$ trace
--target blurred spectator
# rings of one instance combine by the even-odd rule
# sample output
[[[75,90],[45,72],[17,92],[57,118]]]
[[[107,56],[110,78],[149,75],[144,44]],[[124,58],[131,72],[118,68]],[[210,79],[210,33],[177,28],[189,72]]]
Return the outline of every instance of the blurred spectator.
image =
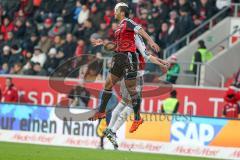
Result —
[[[79,39],[77,43],[77,47],[75,52],[75,56],[77,56],[78,57],[84,55],[82,54],[86,54],[86,50],[85,43],[82,39]]]
[[[67,2],[66,0],[64,7],[63,5],[63,9],[61,13],[61,14],[63,18],[66,23],[73,23],[73,15],[74,17],[73,13],[73,9],[76,3],[76,1],[74,0],[68,0]]]
[[[17,103],[18,101],[18,91],[14,84],[12,82],[12,78],[8,77],[8,79],[7,77],[5,83],[6,85],[4,89],[3,88],[2,98],[1,102],[4,102],[9,103],[7,102],[13,103]]]
[[[176,27],[177,21],[177,19],[178,15],[176,11],[174,10],[169,13],[170,14],[168,34],[168,45],[170,45],[176,42],[178,37],[179,32],[177,26]],[[171,54],[176,52],[178,48],[177,47],[176,45],[175,47],[174,47],[169,50],[168,51],[167,55],[171,55]]]
[[[44,21],[42,32],[45,33],[47,33],[47,35],[50,31],[52,27],[53,23],[52,19],[50,18],[46,18]]]
[[[187,8],[185,7],[181,7],[179,13],[180,11],[180,15],[178,19],[177,26],[181,26],[182,27],[178,27],[178,39],[180,39],[181,38],[192,30],[194,26],[193,27],[193,23],[190,13],[189,13]]]
[[[76,3],[75,7],[73,11],[73,19],[76,21],[78,21],[78,17],[82,9],[82,5],[80,0],[77,0]]]
[[[118,24],[115,22],[113,22],[110,29],[108,31],[108,37],[111,41],[112,40],[114,36],[114,32],[116,31]]]
[[[169,41],[168,26],[168,24],[166,23],[162,23],[161,28],[161,30],[157,37],[158,38],[157,41],[158,43],[161,48],[161,49],[165,49],[169,44],[168,45]]]
[[[148,21],[147,17],[148,19],[148,13],[147,9],[142,9],[141,12],[140,17],[138,18],[140,18],[138,22],[143,28],[145,31],[147,28],[147,23],[148,25],[147,19]]]
[[[34,66],[34,62],[28,61],[30,62],[27,62],[23,68],[23,74],[26,75],[34,75],[33,66]]]
[[[96,31],[95,30],[93,27],[92,22],[89,18],[88,20],[86,20],[82,26],[79,25],[76,27],[75,28],[73,32],[73,33],[78,39],[82,39],[89,44],[89,39],[91,35],[92,34]]]
[[[147,30],[147,32],[151,38],[155,41],[156,41],[157,35],[155,27],[153,24],[149,24]]]
[[[47,74],[48,73],[44,70],[39,62],[37,62],[33,64],[33,75],[38,76],[46,76]]]
[[[180,72],[180,66],[177,62],[177,57],[173,55],[170,57],[170,67],[168,71],[167,70],[166,81],[167,81],[173,84],[176,84],[177,78],[178,80],[178,75]]]
[[[22,54],[20,53],[22,53],[22,49],[17,45],[13,45],[11,48],[11,53],[12,53],[9,59],[9,65],[10,71],[14,65],[15,64],[19,62],[23,64],[25,63],[25,60]]]
[[[3,63],[8,63],[11,55],[11,51],[9,46],[7,45],[5,45],[2,50],[2,52],[0,52],[0,65],[5,64]]]
[[[31,60],[32,56],[32,52],[28,51],[27,50],[25,54],[24,57],[25,55],[25,60],[26,62],[24,66],[23,67],[23,74],[27,74],[26,73],[25,71],[30,69],[31,67],[32,69],[31,62],[32,64]],[[29,75],[31,75],[30,73]]]
[[[37,45],[34,49],[34,51],[33,55],[31,59],[32,62],[36,63],[40,63],[41,66],[43,66],[46,60],[46,54],[42,52],[41,48],[38,46]]]
[[[73,35],[71,33],[67,33],[66,37],[66,41],[63,45],[62,48],[65,55],[65,57],[63,58],[67,59],[73,57],[75,53],[77,45],[76,41],[74,39]]]
[[[19,63],[15,63],[10,73],[11,74],[13,74],[22,75],[23,73],[22,69],[23,67],[22,63],[18,62]]]
[[[87,89],[80,85],[79,85],[77,86],[76,86],[72,89],[68,95],[69,101],[69,105],[70,107],[74,107],[87,108],[88,106],[88,105],[90,98],[90,93]]]
[[[64,42],[60,36],[55,36],[54,38],[52,47],[56,48],[58,51],[60,49],[63,43]]]
[[[44,69],[47,71],[47,75],[50,75],[57,67],[59,63],[58,59],[56,58],[57,52],[56,48],[51,48],[48,53],[48,56],[46,61],[44,65]]]
[[[200,73],[200,65],[196,64],[197,63],[205,63],[210,60],[211,60],[213,56],[212,52],[208,51],[206,47],[205,42],[202,40],[201,39],[198,43],[198,47],[199,45],[197,52],[196,51],[192,58],[192,64],[190,66],[190,71],[192,71],[196,76],[197,72]]]
[[[65,33],[66,29],[63,21],[64,21],[62,17],[57,17],[56,22],[56,23],[49,32],[49,36],[54,37],[55,36],[59,36],[57,35],[61,36]]]
[[[203,23],[203,21],[207,20],[208,19],[213,15],[214,11],[214,6],[211,5],[209,0],[200,0],[199,3],[196,3],[195,12],[196,15],[193,17],[194,21],[194,23],[197,27],[198,26]]]
[[[156,28],[160,28],[161,23],[159,22],[160,16],[160,15],[159,11],[157,7],[153,7],[151,11],[151,16],[150,23],[151,21],[152,25],[153,23]]]
[[[169,17],[169,22],[170,26],[169,29],[169,33],[170,33],[175,29],[176,31],[175,27],[176,29],[176,24],[178,16],[178,13],[174,10],[170,12],[169,15],[170,19]]]
[[[176,114],[178,112],[179,104],[179,100],[177,98],[177,92],[178,91],[175,90],[171,91],[170,96],[170,98],[165,99],[163,102],[162,109],[162,113],[169,114]]]
[[[107,24],[102,22],[100,24],[100,29],[98,31],[99,36],[102,37],[106,36],[108,33],[108,31]]]
[[[60,65],[62,62],[63,62],[65,54],[62,49],[58,49],[60,50],[58,51],[56,57]]]
[[[0,74],[8,74],[9,72],[9,70],[8,63],[3,63],[1,66],[0,70]]]
[[[99,10],[99,6],[95,3],[94,2],[91,6],[91,10],[90,19],[92,20],[94,28],[99,28],[99,25],[102,21],[103,13]]]
[[[106,11],[105,9],[105,13],[103,19],[107,26],[109,26],[113,20],[113,13],[111,9],[109,7]]]
[[[185,11],[190,13],[190,15],[193,11],[192,4],[191,3],[195,1],[181,0],[174,0],[176,1],[173,7],[174,9],[179,11],[182,9],[180,8],[185,8]]]
[[[40,39],[39,43],[38,44],[39,48],[41,48],[42,52],[47,53],[50,48],[52,45],[52,41],[48,36],[46,32],[42,32],[40,36],[41,36]]]
[[[1,33],[3,34],[5,42],[6,41],[9,39],[9,38],[7,33],[13,31],[14,25],[10,20],[10,18],[6,17],[3,19],[3,25],[1,27]]]
[[[11,1],[7,0],[1,0],[1,4],[2,4],[5,11],[6,11],[6,15],[10,17],[14,17],[14,13],[18,10],[20,3],[20,1],[16,1],[12,0]]]
[[[31,15],[32,11],[33,13],[34,6],[33,1],[35,0],[22,0],[19,8],[21,8],[18,10],[21,10],[24,16]]]
[[[18,19],[15,21],[15,25],[13,29],[14,37],[17,39],[22,39],[22,36],[23,38],[26,30],[26,28],[22,20]]]
[[[17,39],[14,38],[14,36],[13,32],[7,32],[7,36],[8,38],[5,42],[6,45],[11,46],[17,44],[19,44]]]
[[[39,44],[39,39],[36,33],[34,33],[34,32],[30,34],[32,35],[28,38],[27,39],[24,43],[23,41],[23,47],[24,49],[29,51],[32,52],[34,51],[34,47],[37,46],[38,42]]]
[[[21,9],[19,9],[16,13],[14,18],[15,20],[19,20],[23,22],[26,20],[26,15],[25,15],[23,10]]]
[[[157,10],[159,14],[159,23],[163,23],[162,22],[167,20],[169,12],[169,8],[168,7],[163,1],[164,0],[155,0],[154,7],[156,9],[155,13]]]
[[[86,5],[82,5],[81,11],[80,12],[78,16],[78,22],[79,24],[83,24],[89,17],[89,10],[87,6]]]
[[[197,2],[196,9],[196,11],[195,12],[201,21],[203,21],[210,18],[213,14],[214,10],[214,6],[212,6],[210,1],[212,0],[200,0],[198,4]]]
[[[2,33],[0,31],[0,49],[2,49],[4,44],[4,37]]]
[[[26,26],[24,37],[24,39],[25,41],[29,39],[33,33],[34,34],[36,35],[36,33],[38,33],[37,27],[33,20],[28,19],[25,24]]]

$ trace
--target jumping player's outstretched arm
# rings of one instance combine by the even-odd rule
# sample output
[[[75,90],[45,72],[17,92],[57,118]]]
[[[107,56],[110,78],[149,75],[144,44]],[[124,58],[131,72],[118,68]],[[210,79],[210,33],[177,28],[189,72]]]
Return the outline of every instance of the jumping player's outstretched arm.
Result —
[[[153,55],[148,53],[146,49],[146,46],[141,36],[137,34],[135,34],[135,43],[137,48],[142,56],[144,57],[145,61],[151,60],[150,61],[153,63],[159,66],[163,71],[165,73],[168,69],[170,65],[167,61],[161,59]]]
[[[144,28],[143,30],[142,28],[138,30],[138,34],[146,40],[151,47],[153,49],[157,52],[161,51],[160,50],[160,48],[152,39],[144,30]]]

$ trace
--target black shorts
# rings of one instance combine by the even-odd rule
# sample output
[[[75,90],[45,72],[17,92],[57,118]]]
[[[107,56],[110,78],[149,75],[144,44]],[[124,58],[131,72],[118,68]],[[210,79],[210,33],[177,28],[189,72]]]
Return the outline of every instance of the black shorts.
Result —
[[[116,53],[116,55],[114,55],[112,59],[112,63],[111,67],[110,72],[111,73],[116,76],[120,78],[123,78],[127,80],[136,79],[137,75],[138,67],[138,59],[136,54],[134,53],[128,52],[126,53]]]

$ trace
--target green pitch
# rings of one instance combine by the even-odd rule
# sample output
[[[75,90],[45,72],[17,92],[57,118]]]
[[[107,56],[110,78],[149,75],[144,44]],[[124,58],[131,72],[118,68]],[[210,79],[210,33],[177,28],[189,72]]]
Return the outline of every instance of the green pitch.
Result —
[[[201,160],[205,158],[182,157],[178,156],[163,155],[157,154],[149,154],[132,152],[114,151],[107,150],[87,149],[80,148],[60,147],[50,146],[38,145],[11,143],[0,142],[0,160]]]

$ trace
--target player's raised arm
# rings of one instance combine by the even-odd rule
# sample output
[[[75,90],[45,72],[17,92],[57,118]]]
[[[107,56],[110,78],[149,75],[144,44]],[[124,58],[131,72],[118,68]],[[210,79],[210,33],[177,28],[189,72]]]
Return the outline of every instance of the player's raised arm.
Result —
[[[106,42],[105,42],[101,39],[93,39],[92,37],[91,42],[93,46],[96,46],[103,45],[104,49],[108,51],[114,51],[116,47],[116,44],[115,43],[110,41]]]
[[[144,30],[145,29],[140,28],[137,32],[138,34],[146,40],[151,47],[153,49],[157,52],[161,51],[160,50],[160,48],[152,39]]]

